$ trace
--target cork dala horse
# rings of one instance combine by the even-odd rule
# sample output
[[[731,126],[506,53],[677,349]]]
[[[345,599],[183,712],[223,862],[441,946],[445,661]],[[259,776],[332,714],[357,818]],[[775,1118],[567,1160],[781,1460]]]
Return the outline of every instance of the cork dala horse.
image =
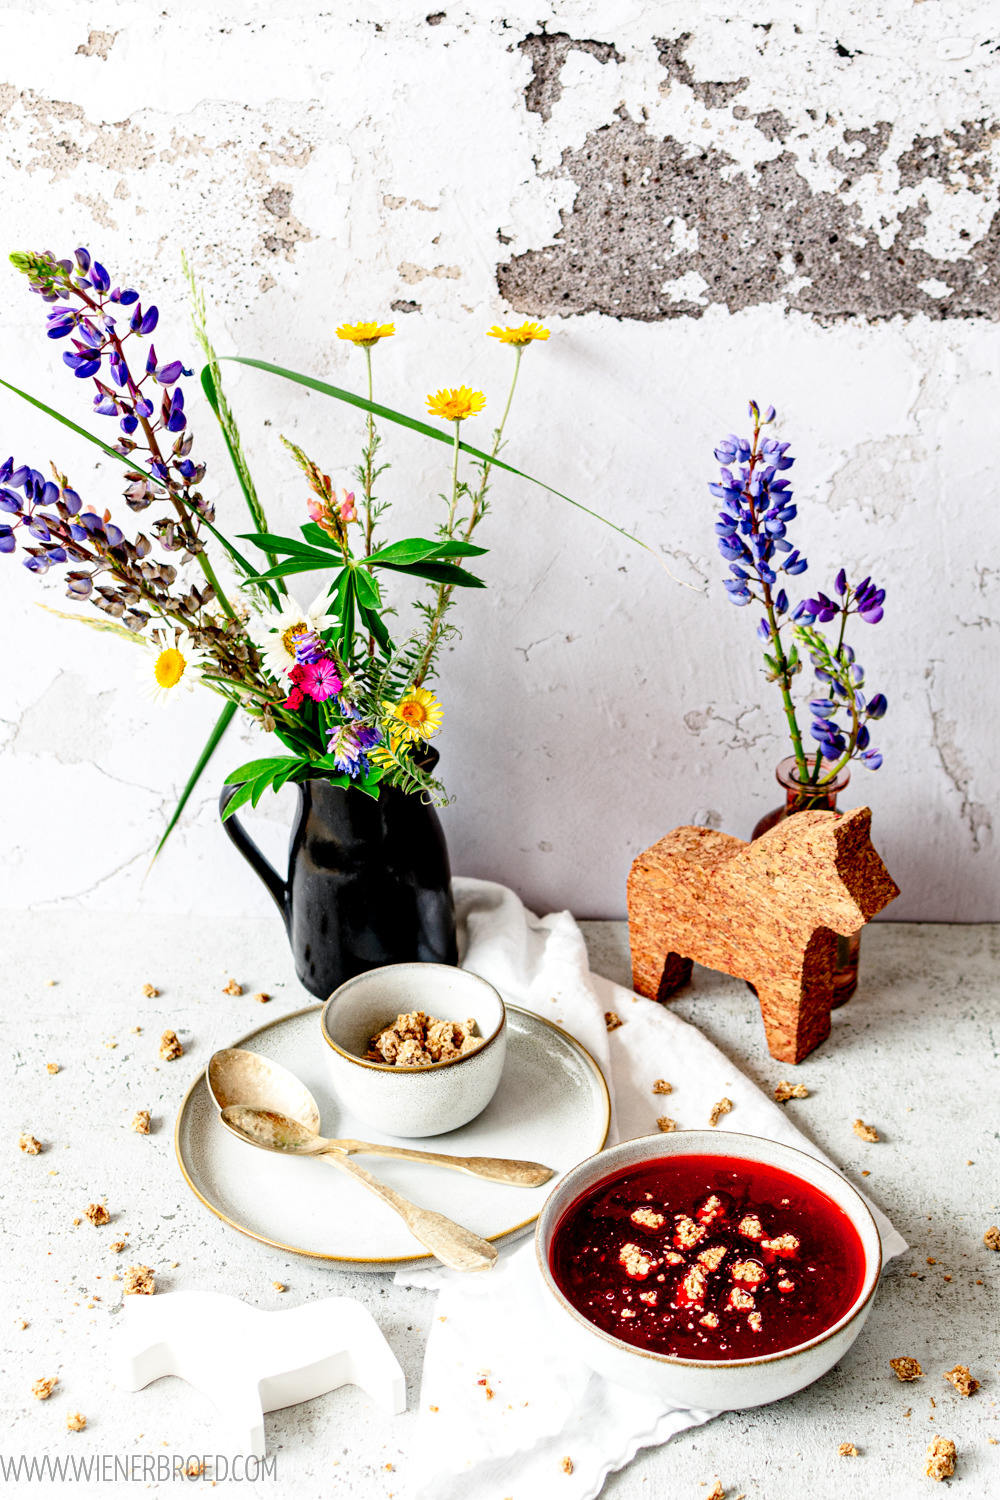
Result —
[[[783,1062],[798,1063],[829,1035],[837,938],[854,933],[900,893],[870,840],[871,810],[860,807],[843,815],[826,811],[804,811],[787,818],[751,844],[705,827],[689,826],[676,829],[635,859],[628,880],[628,909],[635,992],[663,1002],[691,978],[692,961],[748,981],[757,990],[770,1054]]]

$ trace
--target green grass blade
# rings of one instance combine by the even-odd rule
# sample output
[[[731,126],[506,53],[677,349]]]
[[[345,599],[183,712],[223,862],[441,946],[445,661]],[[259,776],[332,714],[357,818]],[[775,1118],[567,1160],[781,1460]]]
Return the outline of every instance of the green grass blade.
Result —
[[[134,460],[121,454],[90,432],[33,396],[0,378],[0,385],[98,447],[108,456],[131,470],[135,471],[137,467]],[[158,479],[150,475],[149,483],[165,488]]]
[[[184,808],[201,776],[205,770],[237,710],[237,703],[228,699],[219,717],[184,788],[173,814],[150,862],[150,869],[162,850],[183,812]]]
[[[224,359],[273,374],[339,400],[378,417],[431,438],[452,447],[454,441],[452,433],[436,428],[425,422],[370,401],[343,389],[262,360],[238,356],[223,356]],[[650,553],[674,581],[691,588],[675,577],[654,548],[600,514],[544,482],[489,454],[461,441],[459,447],[462,452],[495,468],[502,469],[539,487],[604,524],[626,539]]]

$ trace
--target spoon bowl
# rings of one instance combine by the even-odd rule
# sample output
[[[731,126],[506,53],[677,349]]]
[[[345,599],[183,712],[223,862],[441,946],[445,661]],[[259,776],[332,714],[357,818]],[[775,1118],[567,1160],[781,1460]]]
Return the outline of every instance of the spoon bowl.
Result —
[[[256,1053],[240,1048],[228,1048],[216,1052],[210,1060],[207,1071],[208,1089],[220,1112],[231,1106],[241,1106],[285,1116],[301,1125],[315,1136],[319,1134],[321,1117],[316,1101],[304,1084],[293,1074],[281,1065]]]

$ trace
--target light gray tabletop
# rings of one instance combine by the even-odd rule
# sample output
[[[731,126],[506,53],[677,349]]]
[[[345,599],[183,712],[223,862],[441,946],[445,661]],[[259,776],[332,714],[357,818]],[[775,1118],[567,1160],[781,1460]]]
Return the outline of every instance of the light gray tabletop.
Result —
[[[60,911],[3,917],[3,1132],[10,1168],[3,1179],[2,1456],[87,1453],[211,1455],[230,1451],[214,1415],[190,1387],[171,1377],[133,1395],[109,1388],[106,1357],[122,1289],[111,1276],[129,1262],[155,1266],[159,1290],[215,1287],[268,1309],[333,1294],[354,1295],[372,1310],[404,1368],[411,1397],[407,1415],[389,1419],[352,1386],[266,1418],[268,1451],[278,1456],[278,1479],[237,1491],[308,1500],[340,1494],[371,1500],[407,1494],[407,1455],[433,1295],[394,1286],[389,1277],[329,1272],[277,1254],[228,1230],[190,1195],[174,1162],[172,1134],[175,1112],[189,1082],[215,1049],[269,1018],[305,1004],[278,921],[135,917]],[[605,1485],[607,1500],[698,1500],[721,1478],[728,1496],[759,1500],[832,1500],[848,1491],[858,1500],[905,1500],[929,1490],[922,1454],[937,1432],[957,1443],[961,1494],[972,1500],[1000,1495],[1000,1255],[983,1247],[982,1232],[1000,1219],[1000,927],[879,924],[864,934],[860,990],[834,1017],[833,1037],[795,1072],[811,1096],[788,1104],[797,1124],[885,1209],[913,1249],[889,1266],[866,1330],[842,1364],[808,1391],[775,1406],[729,1415],[642,1455]],[[789,1072],[766,1053],[755,998],[743,984],[697,969],[694,985],[673,1003],[767,1091]],[[593,969],[628,984],[627,932],[623,923],[583,923]],[[983,1387],[965,1400],[940,1376],[957,1363],[968,1365]],[[926,1378],[900,1385],[887,1362],[901,1353],[921,1360]],[[186,1054],[176,1062],[161,1062],[156,1047],[165,1026],[179,1032]],[[73,1220],[105,1196],[113,1222],[102,1230]],[[55,1374],[61,1382],[48,1402],[31,1398],[32,1381]],[[867,1146],[850,1130],[857,1116],[877,1126],[882,1140]],[[131,1133],[128,1122],[140,1107],[153,1112],[149,1138]],[[16,1149],[20,1131],[34,1133],[45,1149],[33,1158]],[[66,1414],[79,1409],[89,1420],[85,1434],[66,1433]],[[221,993],[230,975],[244,986],[242,997]],[[858,1446],[858,1458],[837,1457],[843,1441]],[[124,1237],[129,1249],[118,1257],[107,1246]]]

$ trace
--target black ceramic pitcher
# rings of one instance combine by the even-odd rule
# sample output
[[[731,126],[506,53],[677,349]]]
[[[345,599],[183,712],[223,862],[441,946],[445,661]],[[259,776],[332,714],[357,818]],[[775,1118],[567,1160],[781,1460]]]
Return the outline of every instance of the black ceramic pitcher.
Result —
[[[287,879],[283,880],[234,816],[224,822],[225,831],[267,887],[285,922],[298,978],[310,993],[323,999],[351,976],[386,964],[417,961],[457,964],[457,947],[448,852],[436,809],[395,787],[381,787],[378,800],[320,778],[299,783],[299,803],[290,838]],[[238,787],[230,784],[220,794],[221,814]],[[425,763],[429,771],[437,761],[437,751],[430,750]]]

